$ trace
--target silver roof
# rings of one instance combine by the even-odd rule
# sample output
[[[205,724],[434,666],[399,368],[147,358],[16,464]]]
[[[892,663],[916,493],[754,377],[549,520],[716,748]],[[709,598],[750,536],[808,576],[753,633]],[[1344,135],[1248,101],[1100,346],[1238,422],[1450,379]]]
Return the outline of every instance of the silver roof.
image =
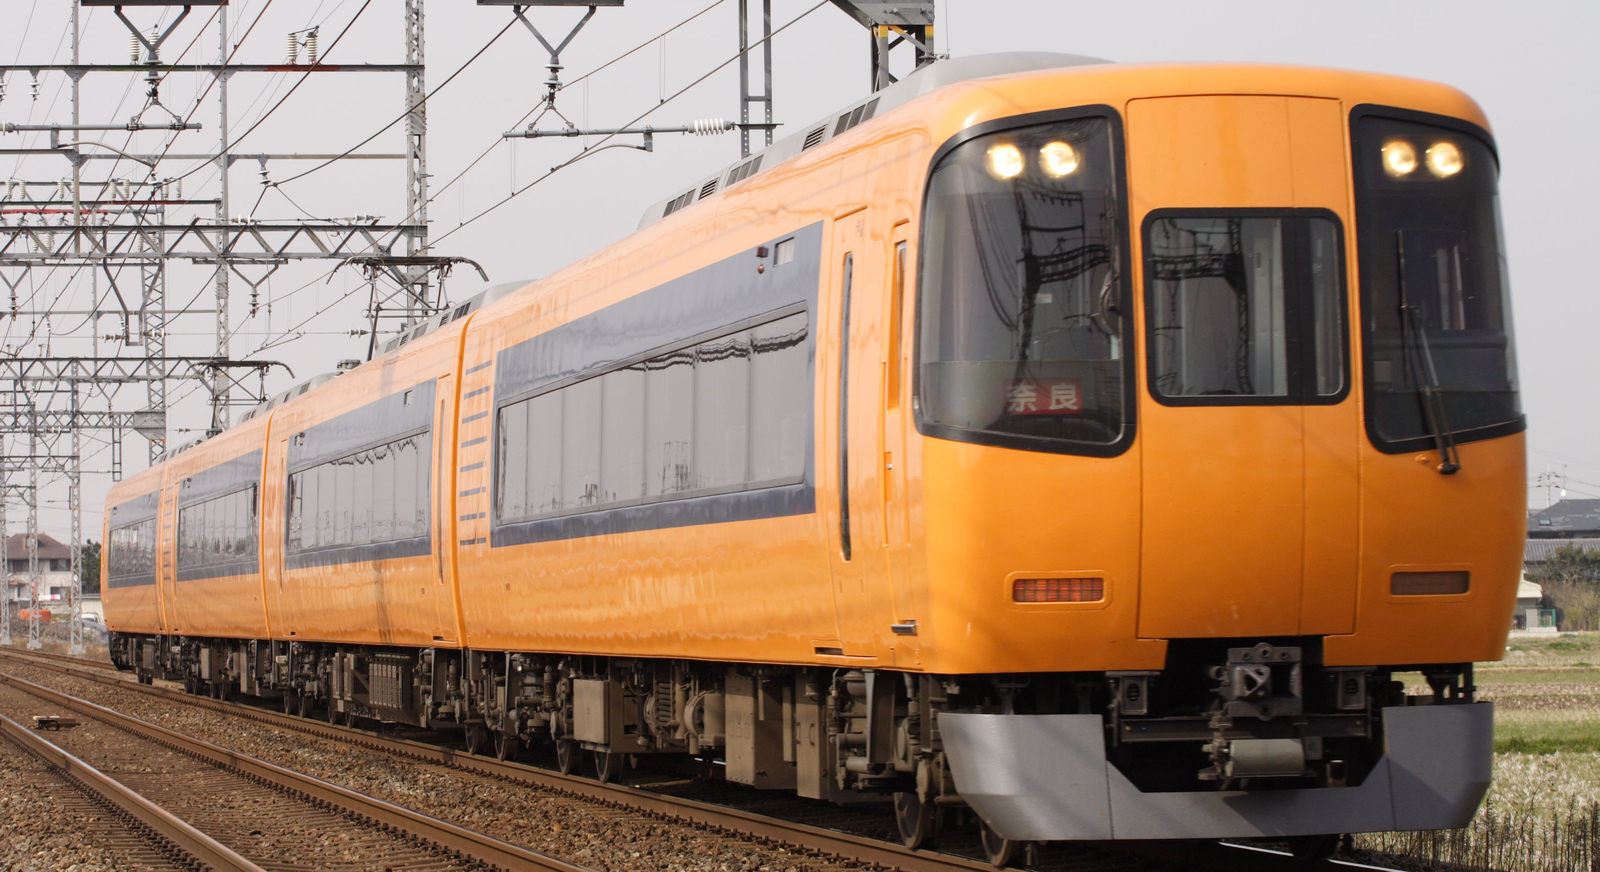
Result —
[[[818,146],[872,118],[934,90],[954,83],[989,77],[1057,68],[1112,63],[1106,60],[1079,55],[1045,52],[1012,52],[977,55],[934,63],[918,69],[899,82],[845,107],[825,118],[803,126],[800,131],[689,186],[647,208],[637,226],[642,229],[681,209],[767,170],[804,151]]]

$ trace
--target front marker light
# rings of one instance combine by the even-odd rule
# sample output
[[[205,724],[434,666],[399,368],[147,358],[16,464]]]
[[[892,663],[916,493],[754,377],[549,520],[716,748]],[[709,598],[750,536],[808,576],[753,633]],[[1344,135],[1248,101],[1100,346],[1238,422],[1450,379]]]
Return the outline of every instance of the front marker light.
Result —
[[[990,174],[999,180],[1009,180],[1015,178],[1022,172],[1024,163],[1021,151],[1015,145],[1008,143],[1002,143],[991,147],[987,153],[987,164]]]
[[[1447,178],[1460,172],[1464,165],[1464,158],[1461,151],[1454,143],[1447,141],[1441,141],[1436,143],[1427,150],[1425,157],[1428,168],[1433,175],[1439,178]]]
[[[1388,142],[1383,145],[1381,150],[1385,172],[1392,178],[1398,178],[1409,174],[1417,168],[1418,163],[1415,147],[1408,141],[1395,139]]]
[[[1079,156],[1070,144],[1060,141],[1053,141],[1040,148],[1040,163],[1044,173],[1053,178],[1061,178],[1074,172],[1079,167]]]

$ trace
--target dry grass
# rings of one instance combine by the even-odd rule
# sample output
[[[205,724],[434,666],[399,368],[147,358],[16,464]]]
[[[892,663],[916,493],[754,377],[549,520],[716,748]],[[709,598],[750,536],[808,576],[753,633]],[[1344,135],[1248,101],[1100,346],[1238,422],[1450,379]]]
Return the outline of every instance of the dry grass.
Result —
[[[1468,828],[1452,831],[1374,834],[1357,837],[1357,847],[1409,857],[1419,867],[1524,872],[1600,872],[1600,667],[1600,633],[1512,639],[1504,662],[1480,664],[1475,676],[1481,698],[1496,701],[1494,781],[1485,803]]]

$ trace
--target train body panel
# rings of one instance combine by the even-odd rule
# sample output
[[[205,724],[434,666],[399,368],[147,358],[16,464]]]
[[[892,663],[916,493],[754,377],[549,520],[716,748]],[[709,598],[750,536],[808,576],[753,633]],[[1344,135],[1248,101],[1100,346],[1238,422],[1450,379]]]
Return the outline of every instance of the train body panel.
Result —
[[[473,321],[463,358],[465,394],[482,394],[463,401],[463,440],[494,438],[507,427],[527,428],[520,406],[541,403],[538,392],[583,371],[645,357],[643,370],[623,368],[603,409],[623,423],[599,429],[595,453],[628,465],[630,494],[539,494],[561,482],[519,484],[509,496],[504,476],[523,477],[532,458],[515,458],[495,481],[491,461],[461,480],[459,514],[534,518],[495,529],[487,520],[478,521],[476,543],[460,552],[462,601],[469,642],[477,647],[667,656],[688,650],[708,659],[813,661],[818,648],[841,648],[821,519],[814,509],[819,476],[813,427],[825,414],[822,381],[813,362],[837,353],[822,346],[818,297],[834,203],[863,196],[860,179],[851,193],[837,160],[830,166],[780,171],[725,194],[724,206],[637,235],[603,257],[586,259]],[[705,354],[720,327],[751,324],[757,331],[785,318],[799,324],[798,370],[774,371],[771,383],[750,385],[750,373],[737,374],[748,396],[728,399],[741,409],[753,404],[788,430],[778,456],[752,459],[766,472],[750,472],[744,444],[734,447],[740,470],[708,470],[709,487],[693,479],[692,433],[681,425],[696,414],[693,373],[657,404],[636,410],[620,408],[622,397],[637,403],[640,389],[625,378],[674,380],[677,361],[660,359],[689,338],[700,338],[687,355]],[[585,398],[568,387],[548,393],[562,409],[540,415],[565,422],[566,432],[546,434],[576,456]],[[659,475],[644,483],[645,416],[660,428],[677,425],[680,439],[656,438],[648,453]],[[756,213],[776,185],[798,190],[782,216]],[[779,500],[739,486],[752,474],[785,482]],[[578,336],[590,355],[581,361],[554,350],[564,336]],[[586,499],[618,506],[586,518],[569,511]],[[780,243],[795,259],[776,263]],[[606,451],[625,438],[634,448]],[[876,657],[876,651],[861,647],[850,653]],[[708,388],[699,402],[715,403]],[[598,535],[574,536],[586,526]]]
[[[171,536],[171,544],[162,543],[162,570],[159,586],[169,633],[203,637],[266,638],[270,636],[263,599],[259,548],[260,530],[259,495],[267,424],[265,419],[242,424],[175,456],[165,467],[167,477],[161,529]]]
[[[1525,530],[1524,435],[1514,435],[1460,446],[1462,470],[1448,477],[1433,473],[1437,453],[1382,454],[1369,448],[1363,452],[1363,568],[1356,632],[1326,638],[1325,657],[1329,664],[1496,661],[1503,657],[1521,569]],[[1389,580],[1397,573],[1463,572],[1470,581],[1465,591],[1397,595]]]
[[[445,327],[372,365],[349,372],[309,396],[273,409],[267,453],[271,506],[264,528],[268,559],[273,565],[265,586],[275,639],[388,645],[454,645],[459,638],[454,580],[443,573],[441,536],[451,532],[449,491],[456,398],[454,370],[458,362],[461,324]]]
[[[108,493],[106,515],[103,522],[102,599],[107,627],[110,631],[134,634],[164,634],[167,630],[161,611],[160,594],[155,572],[155,524],[159,510],[163,469],[153,468],[138,473],[114,485]]]
[[[1167,396],[1145,391],[1139,405],[1144,463],[1140,635],[1148,638],[1292,636],[1310,632],[1301,623],[1316,623],[1324,633],[1351,631],[1356,582],[1357,456],[1361,401],[1349,391],[1347,355],[1335,351],[1320,358],[1315,399],[1290,402],[1289,361],[1247,361],[1268,401],[1243,406],[1225,396]],[[1185,96],[1130,101],[1127,112],[1130,154],[1131,227],[1148,229],[1134,238],[1136,284],[1149,284],[1146,271],[1158,255],[1143,250],[1157,231],[1188,216],[1253,216],[1262,223],[1303,210],[1321,210],[1334,231],[1350,226],[1345,126],[1339,102],[1322,98],[1259,96]],[[1276,262],[1287,241],[1277,228],[1252,240],[1257,249],[1241,252],[1258,274]],[[1285,333],[1283,313],[1264,300],[1251,313],[1260,333]],[[1353,301],[1336,289],[1326,304],[1356,318]],[[1163,338],[1147,330],[1147,348],[1156,353]],[[1146,385],[1153,382],[1149,357],[1141,356]],[[1334,346],[1342,348],[1346,332],[1332,327]],[[1331,259],[1334,281],[1345,274]],[[1157,314],[1143,310],[1140,318],[1148,324]]]

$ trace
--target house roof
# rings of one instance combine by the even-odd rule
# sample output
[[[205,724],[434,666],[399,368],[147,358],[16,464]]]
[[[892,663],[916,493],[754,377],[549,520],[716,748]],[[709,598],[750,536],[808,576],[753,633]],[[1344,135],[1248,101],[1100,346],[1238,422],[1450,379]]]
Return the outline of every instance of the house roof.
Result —
[[[1541,537],[1569,536],[1586,533],[1600,535],[1600,499],[1569,499],[1560,501],[1541,511],[1529,516],[1527,529],[1530,536]]]
[[[60,542],[47,534],[39,533],[38,538],[38,556],[39,560],[60,559],[71,559],[70,547]],[[5,541],[6,555],[9,560],[25,560],[29,557],[25,533],[16,533]]]
[[[1600,538],[1592,537],[1583,538],[1561,538],[1527,539],[1525,546],[1525,563],[1542,563],[1549,559],[1555,551],[1561,548],[1573,547],[1588,552],[1600,552]]]

